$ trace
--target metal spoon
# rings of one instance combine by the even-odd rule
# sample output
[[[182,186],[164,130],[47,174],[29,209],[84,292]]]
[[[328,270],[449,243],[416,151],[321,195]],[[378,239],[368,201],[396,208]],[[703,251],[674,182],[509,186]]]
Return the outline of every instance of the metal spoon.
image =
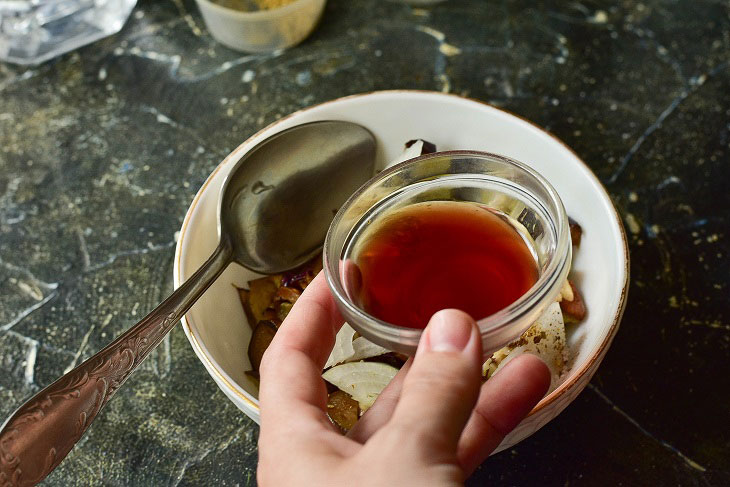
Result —
[[[373,174],[376,144],[373,135],[366,129],[350,122],[326,121],[300,125],[281,132],[263,141],[239,160],[223,184],[218,204],[218,224],[219,244],[209,259],[169,297],[139,322],[99,352],[35,395],[10,416],[0,430],[0,485],[34,485],[47,476],[65,457],[120,386],[232,261],[258,272],[275,273],[290,269],[304,263],[319,252],[331,219],[339,206]]]

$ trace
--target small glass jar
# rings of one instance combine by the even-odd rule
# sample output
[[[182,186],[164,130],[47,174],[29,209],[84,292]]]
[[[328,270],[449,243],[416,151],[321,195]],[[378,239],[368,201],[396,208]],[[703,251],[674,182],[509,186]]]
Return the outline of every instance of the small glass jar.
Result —
[[[351,256],[366,228],[379,220],[381,216],[405,206],[426,201],[453,201],[472,202],[496,210],[520,232],[536,258],[539,275],[537,282],[523,295],[509,306],[476,322],[480,330],[485,357],[520,336],[557,297],[570,269],[572,253],[568,218],[558,193],[541,175],[525,164],[503,156],[477,151],[450,151],[425,155],[399,164],[382,172],[365,184],[340,208],[331,224],[324,245],[324,268],[327,281],[345,320],[368,340],[394,351],[411,355],[415,352],[423,330],[394,325],[372,316],[356,304],[357,273],[352,271]]]

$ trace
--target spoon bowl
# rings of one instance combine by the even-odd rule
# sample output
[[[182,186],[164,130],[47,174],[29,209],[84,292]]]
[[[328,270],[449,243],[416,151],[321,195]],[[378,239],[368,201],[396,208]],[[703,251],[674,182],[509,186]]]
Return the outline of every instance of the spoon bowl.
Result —
[[[243,266],[259,273],[270,274],[281,272],[302,265],[320,252],[330,221],[341,205],[365,181],[373,175],[375,156],[375,142],[371,133],[359,125],[336,121],[324,121],[299,125],[274,135],[256,146],[240,159],[224,183],[218,207],[219,236],[233,238],[233,258]]]

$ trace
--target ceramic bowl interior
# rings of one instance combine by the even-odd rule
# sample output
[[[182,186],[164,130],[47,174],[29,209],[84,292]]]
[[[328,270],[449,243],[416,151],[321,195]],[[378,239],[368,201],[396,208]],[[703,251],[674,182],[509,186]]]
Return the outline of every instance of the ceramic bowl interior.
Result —
[[[623,228],[607,193],[587,166],[563,143],[527,121],[491,106],[452,95],[412,91],[386,91],[347,97],[302,110],[276,122],[249,138],[219,165],[198,192],[185,217],[177,246],[174,267],[174,282],[176,287],[193,273],[213,251],[217,244],[216,203],[223,180],[239,158],[259,142],[279,131],[301,123],[329,119],[346,120],[362,124],[373,132],[377,140],[377,168],[383,168],[401,152],[405,141],[421,137],[436,144],[439,150],[480,150],[504,155],[528,164],[545,177],[557,190],[569,215],[583,226],[584,232],[580,248],[573,256],[572,276],[583,294],[589,314],[581,324],[567,327],[570,369],[557,389],[543,399],[530,414],[503,442],[499,449],[507,448],[533,433],[563,410],[587,384],[606,352],[617,330],[625,303],[628,281],[628,252]],[[220,388],[237,406],[255,421],[259,420],[257,388],[244,372],[251,368],[246,352],[251,332],[234,286],[244,286],[257,275],[237,265],[231,265],[187,314],[183,320],[184,330],[195,352]]]

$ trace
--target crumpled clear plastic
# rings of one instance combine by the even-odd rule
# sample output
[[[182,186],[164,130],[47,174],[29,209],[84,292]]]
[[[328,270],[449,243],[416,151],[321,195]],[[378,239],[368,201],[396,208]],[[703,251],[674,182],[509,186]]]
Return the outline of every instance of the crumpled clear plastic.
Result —
[[[136,3],[136,0],[0,0],[0,60],[25,65],[38,64],[57,56],[118,32],[125,23]]]

